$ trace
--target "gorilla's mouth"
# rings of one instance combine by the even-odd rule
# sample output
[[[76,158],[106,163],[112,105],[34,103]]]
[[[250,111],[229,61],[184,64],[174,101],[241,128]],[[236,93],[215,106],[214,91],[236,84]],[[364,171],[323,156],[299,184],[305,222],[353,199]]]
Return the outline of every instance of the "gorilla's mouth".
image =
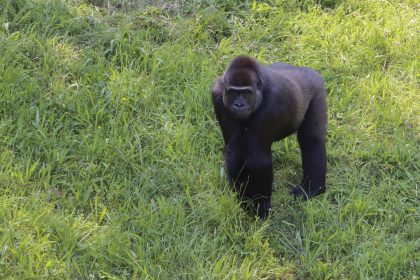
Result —
[[[249,117],[250,113],[248,109],[244,109],[240,110],[231,110],[232,116],[237,119],[245,119]]]

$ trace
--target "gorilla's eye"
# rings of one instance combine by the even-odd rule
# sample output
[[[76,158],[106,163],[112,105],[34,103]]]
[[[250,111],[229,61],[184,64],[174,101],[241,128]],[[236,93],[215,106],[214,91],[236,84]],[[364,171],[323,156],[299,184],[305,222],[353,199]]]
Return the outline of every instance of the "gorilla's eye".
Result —
[[[236,94],[237,93],[236,90],[232,89],[228,89],[227,92],[227,94],[232,95]]]
[[[244,87],[235,87],[237,86],[226,89],[225,90],[227,94],[227,95],[231,95],[238,96],[236,95],[248,96],[253,94],[254,93],[252,89],[249,87],[248,86]]]

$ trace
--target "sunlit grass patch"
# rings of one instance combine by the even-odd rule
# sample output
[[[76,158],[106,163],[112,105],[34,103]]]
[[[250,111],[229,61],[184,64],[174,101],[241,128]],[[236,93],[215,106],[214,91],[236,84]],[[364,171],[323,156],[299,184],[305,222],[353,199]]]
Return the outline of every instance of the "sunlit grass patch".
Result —
[[[0,0],[0,215],[0,278],[69,279],[79,278],[150,279],[413,279],[418,278],[419,224],[419,161],[418,28],[417,3],[413,1],[215,1],[148,1],[147,5],[131,1],[60,1],[52,0],[20,1]],[[327,193],[306,203],[292,201],[287,191],[301,178],[300,152],[297,141],[291,137],[273,146],[274,178],[273,214],[267,221],[260,221],[243,212],[229,188],[223,171],[221,135],[215,120],[209,92],[214,80],[236,54],[249,54],[267,63],[278,61],[310,66],[320,71],[326,82],[329,110]]]

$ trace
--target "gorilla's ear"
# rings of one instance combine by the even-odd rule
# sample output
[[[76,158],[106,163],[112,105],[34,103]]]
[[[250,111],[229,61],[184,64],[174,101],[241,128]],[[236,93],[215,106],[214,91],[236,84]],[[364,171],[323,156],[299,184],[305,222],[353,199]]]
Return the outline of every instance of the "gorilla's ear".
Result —
[[[255,72],[257,76],[257,89],[260,91],[262,91],[263,88],[265,83],[264,78],[265,76],[264,69],[254,58],[252,61],[252,67]]]
[[[226,75],[223,75],[221,79],[221,85],[223,86],[223,90],[227,89],[225,88],[227,84],[226,77]]]
[[[257,90],[262,91],[265,83],[264,78],[264,74],[260,66],[258,64],[257,67],[258,67],[256,72],[257,76]]]
[[[213,98],[216,98],[216,100],[219,96],[224,95],[224,90],[225,86],[224,85],[224,81],[223,77],[218,77],[216,81],[211,90]]]
[[[257,85],[257,90],[262,91],[263,85],[263,80],[261,76],[258,76]]]

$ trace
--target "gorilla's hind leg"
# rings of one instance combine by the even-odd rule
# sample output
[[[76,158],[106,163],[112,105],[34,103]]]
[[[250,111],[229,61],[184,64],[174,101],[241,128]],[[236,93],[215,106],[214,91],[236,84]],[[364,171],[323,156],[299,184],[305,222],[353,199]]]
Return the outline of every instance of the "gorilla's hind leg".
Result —
[[[326,138],[326,107],[325,96],[324,98],[316,99],[312,101],[305,115],[305,118],[300,127],[297,134],[302,156],[303,179],[301,184],[293,188],[292,194],[297,197],[301,197],[305,200],[325,192],[326,159],[325,136]]]

